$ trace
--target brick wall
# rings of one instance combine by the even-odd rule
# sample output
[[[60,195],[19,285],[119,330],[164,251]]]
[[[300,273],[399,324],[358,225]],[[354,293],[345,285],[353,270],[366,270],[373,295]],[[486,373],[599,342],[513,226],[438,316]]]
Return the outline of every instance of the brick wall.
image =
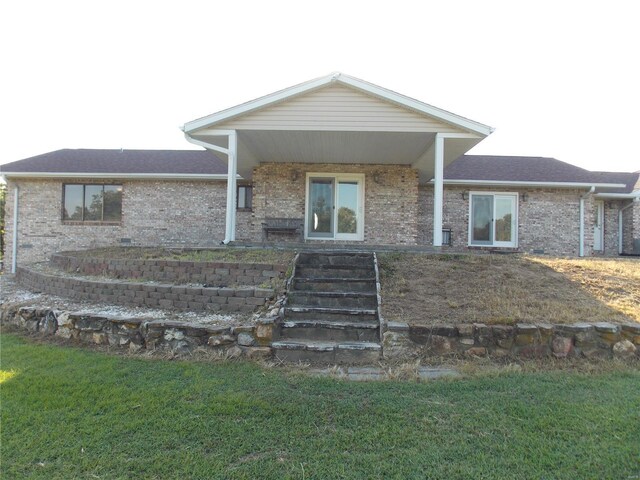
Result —
[[[305,218],[305,208],[306,172],[343,173],[360,173],[365,175],[365,205],[364,244],[386,244],[413,245],[417,244],[418,208],[418,178],[417,171],[406,166],[312,164],[290,163],[263,163],[255,169],[253,174],[254,190],[251,238],[255,241],[260,241],[262,235],[261,224],[266,217]],[[298,241],[294,235],[284,236],[280,240]]]
[[[46,260],[53,252],[115,245],[119,245],[122,239],[131,239],[130,245],[202,247],[217,245],[224,239],[226,195],[226,182],[150,181],[109,181],[123,185],[122,220],[121,225],[77,225],[65,224],[61,219],[63,183],[101,183],[90,180],[74,179],[70,180],[26,180],[10,181],[6,206],[6,217],[7,221],[5,254],[6,266],[11,264],[14,192],[14,184],[19,184],[18,263],[23,264]],[[251,213],[238,212],[237,219],[238,238],[246,237]]]
[[[519,192],[518,219],[518,251],[531,252],[535,250],[544,250],[545,254],[577,256],[579,243],[579,200],[584,190],[553,189],[471,188],[447,186],[444,193],[443,227],[452,229],[453,249],[468,249],[469,200],[464,200],[462,195],[463,191]],[[419,192],[419,212],[420,216],[418,237],[421,244],[432,245],[433,205],[433,187],[424,185]],[[590,255],[593,238],[593,217],[591,200],[585,201],[585,255]],[[522,195],[525,191],[528,199],[523,202]]]

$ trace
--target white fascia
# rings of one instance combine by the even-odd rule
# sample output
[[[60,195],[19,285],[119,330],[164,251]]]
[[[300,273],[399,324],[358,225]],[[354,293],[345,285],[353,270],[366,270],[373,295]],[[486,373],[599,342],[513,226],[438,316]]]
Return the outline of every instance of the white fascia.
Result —
[[[350,86],[367,93],[413,110],[441,120],[445,122],[485,137],[493,132],[494,128],[471,120],[411,98],[356,78],[337,72],[330,75],[309,81],[271,94],[184,124],[182,128],[183,132],[189,133],[230,119],[316,89],[331,83],[340,83]]]
[[[75,178],[102,179],[144,179],[148,180],[152,179],[167,180],[227,180],[227,174],[169,174],[147,173],[139,173],[135,174],[127,173],[80,173],[76,172],[72,173],[64,172],[3,172],[2,177],[7,178]]]
[[[525,181],[510,181],[488,180],[469,180],[445,179],[444,182],[447,185],[464,185],[499,186],[512,186],[516,187],[520,186],[527,187],[542,187],[565,188],[589,188],[593,187],[602,188],[624,188],[625,184],[610,184],[592,183],[570,182],[547,182]],[[432,179],[430,183],[434,182]]]
[[[337,80],[341,83],[352,86],[368,93],[414,110],[439,119],[469,131],[477,133],[483,136],[489,136],[495,129],[491,127],[452,113],[406,96],[387,89],[347,75],[340,74]]]
[[[593,196],[599,199],[609,199],[613,200],[618,199],[622,200],[627,199],[631,199],[631,200],[640,198],[640,191],[636,192],[628,193],[621,194],[623,193],[597,193]]]
[[[264,107],[323,86],[331,82],[335,75],[333,74],[297,85],[244,103],[198,119],[185,123],[182,129],[185,134],[193,132],[202,128],[210,126],[223,121]]]

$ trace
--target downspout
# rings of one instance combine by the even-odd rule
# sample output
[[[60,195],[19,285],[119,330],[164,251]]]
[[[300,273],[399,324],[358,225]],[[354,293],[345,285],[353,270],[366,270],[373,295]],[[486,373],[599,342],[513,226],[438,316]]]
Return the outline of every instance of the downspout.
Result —
[[[595,187],[593,185],[588,192],[580,197],[579,208],[579,215],[580,219],[579,224],[579,257],[584,257],[584,203],[585,199],[595,191]]]
[[[623,212],[634,205],[635,202],[640,202],[640,197],[635,197],[631,202],[619,210],[618,217],[618,252],[620,256],[623,252]]]
[[[12,260],[11,273],[14,274],[16,273],[17,265],[17,252],[18,230],[17,231],[18,223],[18,208],[19,204],[18,199],[19,193],[19,189],[18,185],[15,185],[14,194],[14,207],[12,241]]]

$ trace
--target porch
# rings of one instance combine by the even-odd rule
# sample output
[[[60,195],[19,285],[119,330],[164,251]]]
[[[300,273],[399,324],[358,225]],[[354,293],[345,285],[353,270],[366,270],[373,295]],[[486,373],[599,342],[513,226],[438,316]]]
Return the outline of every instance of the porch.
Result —
[[[420,238],[433,238],[430,246],[441,247],[443,242],[443,171],[445,166],[466,152],[492,132],[489,127],[343,74],[332,74],[185,124],[183,128],[187,141],[226,156],[228,162],[225,243],[237,240],[255,242],[261,238],[262,221],[269,217],[300,218],[304,222],[304,242],[361,244],[418,246]],[[419,231],[419,187],[433,184],[431,233],[427,236]],[[239,180],[253,186],[252,212],[235,213],[238,205],[237,185]]]

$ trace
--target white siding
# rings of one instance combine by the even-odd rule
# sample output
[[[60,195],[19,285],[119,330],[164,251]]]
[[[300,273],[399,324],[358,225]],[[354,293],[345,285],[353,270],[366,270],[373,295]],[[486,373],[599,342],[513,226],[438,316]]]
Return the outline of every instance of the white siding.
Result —
[[[238,117],[214,128],[221,129],[272,130],[316,130],[415,132],[464,132],[462,130],[439,120],[425,116],[342,85],[331,85],[261,110]],[[197,133],[206,135],[206,129]]]

